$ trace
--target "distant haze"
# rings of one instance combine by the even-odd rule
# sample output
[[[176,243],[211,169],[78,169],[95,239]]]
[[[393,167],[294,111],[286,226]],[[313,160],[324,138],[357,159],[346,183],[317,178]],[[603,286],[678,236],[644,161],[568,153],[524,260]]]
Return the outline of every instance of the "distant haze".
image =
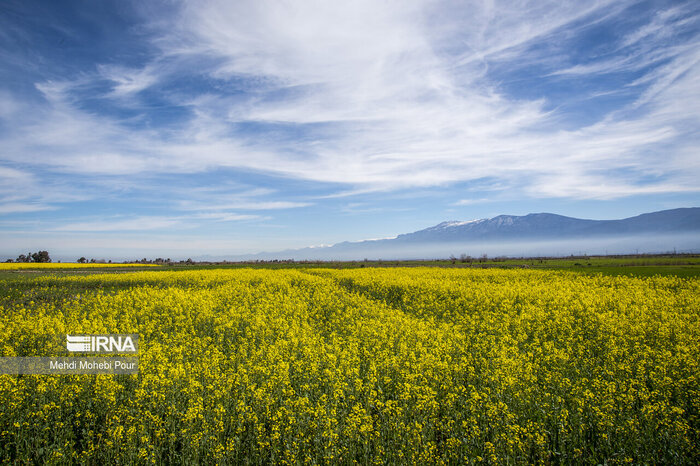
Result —
[[[54,260],[209,257],[213,260],[274,251],[264,257],[380,257],[401,249],[400,255],[443,256],[453,248],[426,249],[425,243],[467,242],[467,252],[527,254],[526,246],[504,247],[514,241],[541,241],[548,221],[560,238],[636,235],[645,220],[622,231],[615,225],[563,220],[549,214],[525,218],[530,212],[551,212],[577,218],[610,219],[700,204],[700,1],[578,0],[386,0],[321,1],[199,0],[8,0],[0,4],[0,257],[15,258],[30,251],[48,250]],[[321,252],[301,248],[410,234],[433,225],[440,228],[402,239],[412,246],[383,243],[376,249],[338,247]],[[548,251],[566,253],[590,248],[580,241]],[[648,250],[669,249],[676,244],[663,242]],[[471,226],[452,220],[487,219]],[[587,231],[589,225],[611,231]]]
[[[619,220],[586,220],[545,213],[520,216],[501,215],[493,218],[468,221],[448,221],[429,228],[387,239],[340,243],[330,246],[230,257],[235,260],[261,259],[328,260],[395,259],[422,259],[443,258],[465,254],[474,257],[483,255],[520,257],[619,254],[682,252],[700,252],[700,208],[683,208],[650,213]]]
[[[343,249],[334,247],[312,248],[279,252],[224,257],[229,260],[283,260],[287,259],[300,260],[376,260],[443,259],[464,254],[477,258],[485,254],[491,257],[505,256],[515,257],[624,254],[661,253],[700,253],[700,239],[697,234],[673,234],[671,235],[641,235],[600,238],[564,240],[470,242],[391,244],[379,247],[358,243],[356,248]],[[215,260],[216,256],[201,256],[200,260]]]
[[[466,221],[446,221],[415,232],[399,234],[392,238],[337,243],[332,245],[262,252],[254,254],[230,254],[227,241],[187,242],[184,238],[174,245],[145,243],[139,248],[132,248],[126,257],[110,247],[119,247],[119,239],[114,239],[114,244],[101,244],[98,254],[89,256],[79,250],[59,249],[55,243],[42,243],[41,249],[49,250],[53,260],[74,261],[84,254],[88,259],[135,260],[143,258],[154,259],[158,257],[179,260],[190,258],[201,261],[283,260],[287,259],[304,260],[425,259],[457,257],[463,254],[478,258],[483,255],[519,257],[653,253],[677,252],[682,253],[700,252],[700,208],[681,208],[644,214],[620,220],[598,220],[580,219],[548,213],[538,213],[521,216],[501,215],[491,218]],[[81,247],[96,247],[84,242]],[[5,257],[16,258],[6,253]]]

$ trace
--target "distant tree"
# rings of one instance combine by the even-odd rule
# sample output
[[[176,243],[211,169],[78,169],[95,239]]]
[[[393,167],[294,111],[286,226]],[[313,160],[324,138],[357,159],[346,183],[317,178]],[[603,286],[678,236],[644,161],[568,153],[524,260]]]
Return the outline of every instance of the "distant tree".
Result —
[[[9,258],[4,262],[8,263],[12,263],[13,261],[13,259]]]
[[[16,260],[16,262],[21,263],[29,262],[31,260],[29,256],[29,258],[23,254],[20,254]]]
[[[42,263],[47,263],[51,262],[51,259],[49,255],[48,251],[39,251],[31,255],[32,259],[33,262]]]
[[[84,257],[80,257],[77,261],[79,263],[86,263],[87,261],[88,260]]]
[[[90,261],[90,263],[94,263],[97,261],[93,258],[91,258]]]

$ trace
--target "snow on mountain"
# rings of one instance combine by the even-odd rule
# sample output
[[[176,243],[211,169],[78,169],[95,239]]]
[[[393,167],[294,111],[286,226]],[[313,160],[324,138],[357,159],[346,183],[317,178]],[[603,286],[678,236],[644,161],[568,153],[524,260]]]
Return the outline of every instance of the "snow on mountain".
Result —
[[[548,213],[535,213],[522,216],[500,215],[492,218],[463,221],[454,220],[445,222],[411,233],[401,234],[393,238],[382,238],[360,241],[348,241],[327,246],[241,256],[233,260],[285,258],[336,260],[360,260],[364,258],[425,258],[446,257],[450,254],[467,252],[477,255],[481,253],[519,255],[555,255],[587,250],[603,253],[657,252],[672,250],[676,248],[694,251],[700,249],[700,208],[683,208],[643,214],[635,217],[617,220],[596,220],[580,219]]]

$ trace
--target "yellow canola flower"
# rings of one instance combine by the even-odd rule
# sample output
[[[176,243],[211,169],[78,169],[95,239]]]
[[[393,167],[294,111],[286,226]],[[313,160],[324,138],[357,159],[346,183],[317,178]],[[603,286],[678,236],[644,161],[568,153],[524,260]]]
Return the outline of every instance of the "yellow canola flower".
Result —
[[[135,376],[0,376],[0,458],[43,463],[71,457],[87,463],[204,463],[449,464],[485,461],[498,464],[565,463],[698,463],[700,418],[700,279],[585,276],[563,272],[416,268],[368,269],[252,269],[164,270],[114,274],[23,276],[0,284],[0,356],[49,355],[48,333],[139,333],[139,374]]]
[[[100,268],[117,268],[140,267],[162,267],[158,264],[123,263],[73,263],[63,262],[59,263],[55,262],[47,263],[14,263],[0,262],[0,270],[38,269],[71,269],[75,268],[79,269]]]

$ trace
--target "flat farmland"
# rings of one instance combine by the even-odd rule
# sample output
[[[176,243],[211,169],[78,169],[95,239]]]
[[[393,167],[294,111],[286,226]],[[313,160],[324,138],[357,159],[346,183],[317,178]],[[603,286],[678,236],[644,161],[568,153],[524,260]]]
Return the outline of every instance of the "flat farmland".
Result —
[[[649,276],[592,274],[560,270],[480,268],[396,267],[330,268],[297,266],[293,268],[222,268],[111,272],[101,269],[72,273],[19,273],[8,268],[0,281],[0,356],[48,356],[51,350],[46,342],[53,334],[140,334],[138,375],[0,375],[0,459],[7,463],[69,463],[366,464],[470,464],[635,463],[698,464],[700,453],[700,278],[669,274]]]

